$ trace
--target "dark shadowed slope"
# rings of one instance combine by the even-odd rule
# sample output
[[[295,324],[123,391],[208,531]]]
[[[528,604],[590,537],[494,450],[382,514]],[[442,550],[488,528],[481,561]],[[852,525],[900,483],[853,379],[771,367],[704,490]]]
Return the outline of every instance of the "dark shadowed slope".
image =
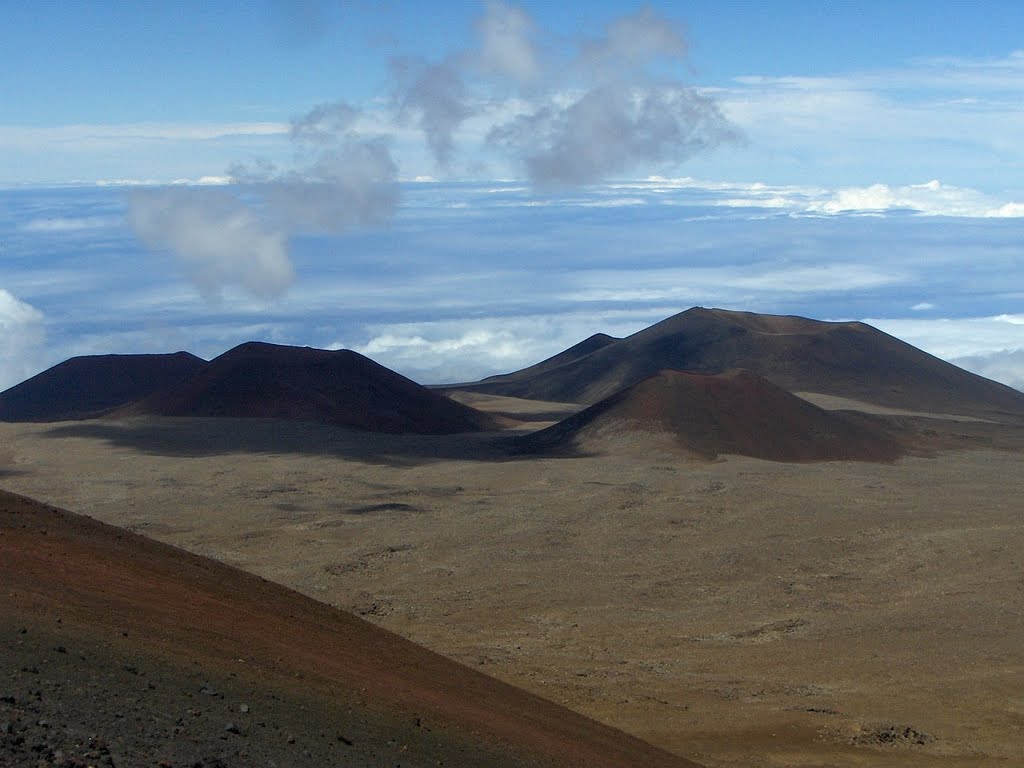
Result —
[[[519,371],[510,374],[489,377],[480,382],[485,384],[493,380],[498,381],[528,381],[538,375],[559,369],[563,366],[577,361],[596,351],[622,340],[603,333],[597,333],[558,354]]]
[[[108,355],[75,357],[59,364],[11,388],[0,394],[0,421],[57,421],[89,418],[179,383],[205,365],[205,361],[185,351],[172,354]]]
[[[840,412],[827,412],[749,372],[733,371],[715,376],[666,370],[646,379],[545,430],[523,438],[519,443],[525,452],[558,452],[595,449],[626,436],[669,434],[684,452],[709,459],[722,454],[738,454],[777,461],[857,460],[892,461],[902,453],[898,443],[880,429]]]
[[[790,392],[816,392],[913,410],[1021,418],[1024,414],[1024,393],[963,370],[860,322],[825,322],[796,317],[764,315],[715,309],[694,308],[678,314],[624,339],[606,345],[558,367],[525,375],[530,369],[470,385],[463,388],[502,395],[593,404],[666,368],[714,375],[733,368],[749,369]]]
[[[3,667],[1,707],[10,725],[0,732],[0,764],[35,766],[56,750],[89,764],[144,765],[328,765],[587,766],[591,768],[684,768],[693,764],[542,699],[478,673],[348,614],[242,571],[22,497],[0,491],[0,651]]]
[[[448,399],[350,350],[332,351],[249,342],[224,353],[177,387],[156,394],[117,412],[115,416],[154,415],[189,417],[260,417],[319,422],[377,432],[438,434],[479,431],[497,428],[497,422],[491,417]]]

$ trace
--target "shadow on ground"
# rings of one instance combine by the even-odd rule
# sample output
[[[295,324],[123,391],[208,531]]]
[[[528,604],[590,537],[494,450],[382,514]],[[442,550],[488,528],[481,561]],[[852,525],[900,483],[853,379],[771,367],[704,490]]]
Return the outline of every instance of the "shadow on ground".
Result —
[[[95,421],[60,424],[40,433],[43,437],[92,439],[154,455],[180,457],[199,457],[241,453],[264,454],[297,454],[329,456],[376,464],[410,466],[444,460],[493,461],[509,461],[523,458],[515,449],[516,435],[509,433],[471,433],[439,436],[369,433],[312,423],[260,419],[182,418],[147,417],[122,421]]]

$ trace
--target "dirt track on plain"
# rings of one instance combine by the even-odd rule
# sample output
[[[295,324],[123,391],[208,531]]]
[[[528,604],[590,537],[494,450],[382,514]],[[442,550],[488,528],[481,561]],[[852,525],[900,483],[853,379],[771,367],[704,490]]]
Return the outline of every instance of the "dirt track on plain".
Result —
[[[635,437],[608,455],[557,459],[509,459],[502,437],[383,437],[303,424],[147,419],[120,423],[0,426],[6,457],[0,475],[4,487],[209,555],[355,612],[428,647],[709,766],[993,766],[1024,762],[1024,605],[1021,453],[992,449],[981,425],[949,425],[957,450],[885,463],[784,464],[730,456],[712,463],[682,460],[657,439]]]

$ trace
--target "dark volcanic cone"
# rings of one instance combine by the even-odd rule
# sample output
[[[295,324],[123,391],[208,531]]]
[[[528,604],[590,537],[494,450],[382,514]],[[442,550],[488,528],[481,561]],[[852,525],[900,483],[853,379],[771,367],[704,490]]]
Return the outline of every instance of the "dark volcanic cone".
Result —
[[[763,378],[743,370],[717,375],[705,375],[666,370],[646,379],[545,430],[523,438],[519,443],[526,452],[559,452],[598,449],[617,439],[647,435],[670,435],[684,452],[708,459],[724,454],[738,454],[776,461],[814,461],[837,460],[891,461],[903,453],[899,445],[881,429],[841,412],[828,412],[783,390]]]
[[[584,768],[692,768],[692,763],[431,652],[352,615],[236,569],[89,519],[0,491],[0,653],[4,685],[0,699],[0,760],[6,766],[35,766],[42,763],[114,765],[219,765],[235,768],[272,764],[316,768],[327,765],[452,765],[481,768]]]
[[[19,422],[31,421],[42,422],[83,419],[93,417],[179,383],[203,367],[207,362],[185,351],[172,354],[108,355],[71,358],[7,390],[0,394],[0,421]]]
[[[603,333],[597,333],[578,343],[560,353],[519,371],[509,374],[494,376],[483,379],[481,385],[492,381],[504,383],[511,382],[528,382],[538,375],[551,372],[571,363],[578,361],[594,352],[622,340]]]
[[[319,422],[377,432],[435,434],[481,431],[499,427],[493,418],[449,399],[394,372],[351,350],[332,351],[250,342],[225,352],[183,383],[116,412],[115,416],[154,415],[185,417],[258,417]]]
[[[472,391],[554,401],[593,404],[666,368],[714,375],[737,367],[749,370],[791,392],[818,392],[907,410],[978,415],[993,418],[1024,418],[1024,394],[949,364],[868,325],[857,322],[823,322],[798,317],[766,315],[696,307],[553,368],[529,369],[461,387]]]

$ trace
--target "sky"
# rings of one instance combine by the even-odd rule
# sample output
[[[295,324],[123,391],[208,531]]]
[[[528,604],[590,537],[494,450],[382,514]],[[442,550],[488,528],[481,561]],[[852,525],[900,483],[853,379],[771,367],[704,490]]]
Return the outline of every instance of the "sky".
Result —
[[[191,351],[208,358],[248,339],[357,350],[424,383],[467,380],[528,365],[599,331],[624,336],[694,304],[867,322],[948,360],[1024,389],[1024,5],[1006,2],[689,2],[350,2],[265,0],[258,2],[12,2],[0,5],[0,272],[0,389],[78,353]]]

